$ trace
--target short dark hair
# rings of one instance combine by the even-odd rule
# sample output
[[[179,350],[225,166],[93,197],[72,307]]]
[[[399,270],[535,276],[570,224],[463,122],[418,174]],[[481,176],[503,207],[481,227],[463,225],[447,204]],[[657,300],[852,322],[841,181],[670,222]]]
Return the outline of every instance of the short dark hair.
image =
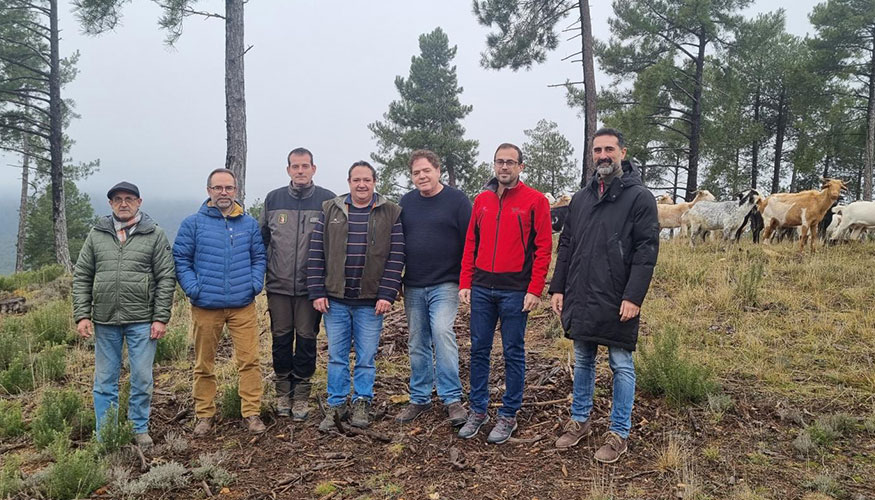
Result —
[[[440,161],[436,153],[432,151],[424,149],[419,149],[412,152],[410,156],[408,168],[411,170],[414,162],[420,159],[426,159],[432,166],[438,170],[442,170],[441,169]]]
[[[523,162],[523,155],[522,151],[519,147],[514,144],[510,143],[503,143],[499,145],[493,156],[494,159],[498,151],[502,149],[515,149],[518,154],[518,162],[522,164]]]
[[[375,168],[368,162],[363,160],[360,160],[353,163],[348,172],[348,182],[351,178],[351,173],[355,167],[367,167],[372,173],[374,181],[376,181],[377,175]]]
[[[625,140],[623,135],[618,129],[608,127],[604,127],[599,129],[594,133],[593,138],[601,136],[606,136],[608,135],[616,137],[618,144],[621,148],[625,147]]]
[[[237,181],[236,176],[232,170],[225,168],[217,168],[212,171],[209,175],[207,181],[207,187],[211,187],[210,185],[212,177],[216,174],[221,173],[225,173],[231,175],[234,181],[236,187]]]
[[[290,157],[293,155],[305,155],[303,154],[309,155],[311,166],[314,162],[313,156],[312,152],[307,149],[302,147],[298,147],[289,152],[287,156],[287,162],[290,166]]]

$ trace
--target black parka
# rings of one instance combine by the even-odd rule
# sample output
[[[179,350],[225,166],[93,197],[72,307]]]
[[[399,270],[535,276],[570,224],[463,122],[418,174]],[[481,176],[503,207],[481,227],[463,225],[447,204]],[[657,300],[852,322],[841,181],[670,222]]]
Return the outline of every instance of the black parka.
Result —
[[[563,230],[560,237],[554,275],[549,289],[550,293],[564,293],[562,323],[567,337],[635,351],[638,335],[639,315],[624,323],[620,321],[619,311],[622,300],[628,300],[640,307],[648,290],[658,256],[659,228],[656,205],[653,195],[643,184],[639,173],[630,163],[623,161],[623,176],[614,179],[600,200],[598,192],[598,177],[594,177],[591,183],[573,196]]]

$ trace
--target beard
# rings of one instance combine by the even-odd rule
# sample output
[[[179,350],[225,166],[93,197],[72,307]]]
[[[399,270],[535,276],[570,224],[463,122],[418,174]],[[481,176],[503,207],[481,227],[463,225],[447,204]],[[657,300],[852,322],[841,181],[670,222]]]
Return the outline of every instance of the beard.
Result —
[[[621,168],[619,163],[615,163],[610,161],[601,161],[597,166],[597,173],[603,177],[608,176],[616,172]]]

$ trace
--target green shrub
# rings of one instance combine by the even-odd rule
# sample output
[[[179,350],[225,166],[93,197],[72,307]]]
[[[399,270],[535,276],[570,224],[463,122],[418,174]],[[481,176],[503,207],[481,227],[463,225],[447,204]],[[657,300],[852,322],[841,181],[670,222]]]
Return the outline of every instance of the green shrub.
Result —
[[[52,443],[51,450],[55,463],[50,466],[42,488],[49,498],[62,500],[88,497],[94,490],[103,485],[106,477],[104,466],[98,458],[93,448],[82,449],[71,451],[69,438],[61,437]]]
[[[242,418],[241,409],[241,399],[239,395],[239,386],[237,381],[233,382],[235,383],[224,385],[220,388],[220,396],[219,401],[220,413],[223,418],[235,419]]]
[[[17,356],[7,368],[0,373],[0,391],[9,394],[17,394],[33,390],[34,386],[34,380],[33,373],[28,362],[28,357],[26,353],[22,353]]]
[[[29,334],[27,324],[23,317],[10,316],[4,319],[0,327],[0,370],[6,370],[14,359],[23,354],[27,354],[29,350],[28,348]]]
[[[762,260],[755,259],[750,262],[750,265],[736,273],[734,277],[734,283],[733,294],[743,305],[756,306],[758,302],[760,287],[764,277],[764,265]]]
[[[115,452],[131,442],[134,436],[133,423],[127,420],[120,420],[119,415],[119,410],[115,405],[111,405],[104,415],[98,435],[97,446],[100,454],[105,455]]]
[[[688,403],[696,403],[704,401],[708,395],[717,391],[717,385],[709,368],[691,362],[687,357],[681,358],[678,353],[679,343],[677,331],[673,328],[667,327],[660,333],[653,336],[652,346],[642,345],[638,355],[637,376],[638,385],[644,391],[656,396],[664,396],[671,405],[682,406]]]
[[[17,273],[6,276],[0,276],[0,291],[13,291],[20,288],[35,284],[41,285],[53,281],[65,273],[62,266],[58,264],[53,264],[34,270]]]
[[[2,470],[0,470],[0,498],[7,498],[13,496],[23,488],[24,484],[20,470],[22,462],[21,458],[17,455],[7,457]]]
[[[21,404],[17,402],[0,400],[0,437],[15,437],[23,434],[25,430],[22,413]]]
[[[93,412],[84,408],[82,400],[78,393],[73,390],[59,390],[49,389],[44,394],[31,425],[31,433],[35,446],[40,449],[47,447],[60,436],[70,437],[71,432],[80,438],[90,435],[94,426]]]
[[[187,358],[189,347],[189,338],[187,328],[183,327],[175,327],[168,330],[165,336],[158,340],[154,362],[159,364],[166,361],[171,362],[181,360]]]
[[[35,376],[40,383],[51,381],[57,381],[63,379],[66,373],[66,347],[62,345],[49,346],[35,356],[34,366]]]
[[[30,328],[39,344],[46,345],[55,345],[68,343],[74,339],[74,327],[72,321],[72,307],[69,302],[58,300],[46,304],[28,313],[26,317],[30,324]]]

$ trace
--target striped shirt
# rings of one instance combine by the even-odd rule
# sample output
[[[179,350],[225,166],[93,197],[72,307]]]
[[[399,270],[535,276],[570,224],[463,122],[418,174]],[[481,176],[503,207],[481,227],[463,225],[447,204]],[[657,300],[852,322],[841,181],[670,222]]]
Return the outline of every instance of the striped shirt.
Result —
[[[360,299],[361,283],[368,244],[368,221],[373,204],[363,208],[354,207],[349,196],[345,199],[348,206],[348,229],[346,255],[344,270],[345,283],[344,290],[344,297],[331,297],[352,305],[360,305],[375,304],[379,298],[393,303],[401,288],[401,277],[404,266],[405,254],[403,228],[400,218],[393,224],[391,235],[390,253],[386,262],[379,286],[377,299]],[[308,264],[308,291],[310,299],[326,297],[325,283],[324,220],[324,211],[320,216],[311,237]]]

